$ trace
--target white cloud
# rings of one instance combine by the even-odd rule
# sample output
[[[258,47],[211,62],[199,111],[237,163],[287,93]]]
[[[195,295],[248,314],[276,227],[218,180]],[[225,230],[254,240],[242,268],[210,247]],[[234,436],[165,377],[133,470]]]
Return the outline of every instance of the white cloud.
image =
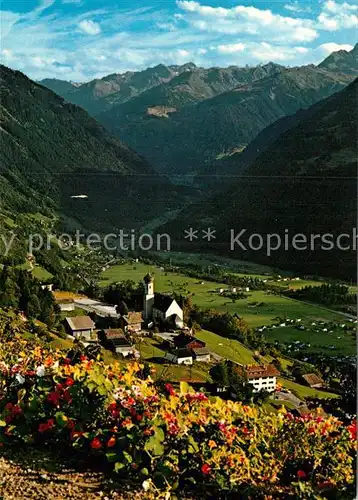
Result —
[[[182,58],[183,57],[188,57],[190,53],[186,50],[182,49],[179,49],[177,52],[178,56]]]
[[[254,64],[272,61],[284,64],[299,65],[319,62],[332,51],[351,48],[349,36],[340,39],[324,38],[314,45],[309,43],[330,26],[331,30],[342,29],[350,23],[350,16],[357,14],[356,7],[346,2],[340,4],[333,0],[324,0],[316,18],[304,19],[298,14],[279,15],[268,9],[237,5],[231,8],[206,6],[204,0],[195,1],[183,0],[178,2],[178,12],[174,13],[152,7],[125,10],[115,7],[98,8],[90,11],[83,9],[76,15],[64,15],[63,10],[48,9],[53,5],[53,0],[45,0],[29,13],[0,12],[1,50],[0,55],[6,64],[25,73],[34,78],[54,77],[85,81],[112,73],[144,69],[162,62],[166,64],[180,64],[191,61],[202,67]],[[146,27],[145,31],[133,33],[133,23]],[[325,15],[324,24],[317,19],[318,14]],[[76,0],[57,0],[56,5],[69,1]],[[300,7],[299,3],[289,3],[295,7]],[[82,36],[83,33],[96,36]]]
[[[89,35],[96,35],[100,33],[101,29],[99,24],[91,20],[83,20],[78,25],[80,29],[84,32]]]
[[[353,49],[353,45],[345,44],[339,44],[332,42],[328,43],[325,43],[320,45],[318,48],[321,51],[327,56],[333,52],[339,51],[341,50],[350,51]]]
[[[330,31],[336,31],[346,29],[358,28],[358,16],[354,13],[358,12],[358,4],[350,4],[346,2],[342,3],[338,3],[333,0],[328,0],[322,5],[322,10],[318,17],[318,22],[317,27],[320,29]]]
[[[167,31],[176,31],[177,27],[172,23],[167,23],[157,22],[156,25],[160,30]]]
[[[243,52],[241,51],[245,50],[245,45],[242,43],[235,43],[237,44],[219,45],[217,49],[219,53],[227,54],[231,54],[239,52]]]
[[[263,62],[275,61],[276,62],[288,62],[292,61],[296,59],[298,55],[305,54],[310,50],[308,48],[300,47],[274,46],[266,42],[262,42],[252,47],[251,54],[256,60]]]
[[[301,5],[298,1],[295,1],[289,4],[285,4],[284,7],[287,10],[297,13],[302,13],[306,12],[307,13],[312,12],[312,10],[310,6],[305,6]]]
[[[199,30],[227,34],[236,34],[243,33],[273,41],[277,40],[309,42],[317,38],[318,34],[314,26],[314,22],[310,19],[288,17],[277,14],[273,14],[271,10],[265,9],[259,9],[255,7],[239,5],[231,8],[215,7],[200,4],[199,2],[188,0],[178,0],[177,4],[180,9],[186,13],[186,20],[194,27]]]

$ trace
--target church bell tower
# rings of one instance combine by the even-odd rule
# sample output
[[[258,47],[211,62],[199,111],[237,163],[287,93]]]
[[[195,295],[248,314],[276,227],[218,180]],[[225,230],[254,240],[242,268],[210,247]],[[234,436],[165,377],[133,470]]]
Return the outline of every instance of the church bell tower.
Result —
[[[152,275],[148,273],[143,279],[144,283],[145,290],[144,301],[144,319],[149,322],[152,318],[152,310],[154,303],[154,279]]]

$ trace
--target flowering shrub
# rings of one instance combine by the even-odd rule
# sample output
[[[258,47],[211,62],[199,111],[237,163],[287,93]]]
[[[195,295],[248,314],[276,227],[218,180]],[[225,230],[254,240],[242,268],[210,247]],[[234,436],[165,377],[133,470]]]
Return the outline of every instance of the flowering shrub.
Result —
[[[54,443],[65,450],[70,449],[107,461],[114,472],[141,481],[146,490],[152,488],[175,489],[188,485],[201,490],[239,492],[241,498],[248,496],[255,498],[275,496],[303,498],[323,498],[327,495],[349,497],[354,479],[353,467],[356,429],[354,425],[347,427],[333,417],[323,418],[319,413],[297,418],[283,410],[276,414],[267,414],[256,408],[194,392],[184,383],[176,391],[170,383],[160,388],[149,378],[143,379],[142,367],[135,363],[123,368],[118,365],[106,366],[100,361],[88,360],[84,357],[74,366],[58,352],[52,352],[40,347],[13,349],[7,345],[0,354],[0,446],[22,443]]]

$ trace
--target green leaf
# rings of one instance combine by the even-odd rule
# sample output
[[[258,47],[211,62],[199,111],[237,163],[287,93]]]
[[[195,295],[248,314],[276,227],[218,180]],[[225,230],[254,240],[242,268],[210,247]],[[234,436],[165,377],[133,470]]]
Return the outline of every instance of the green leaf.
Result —
[[[124,451],[123,450],[123,455],[125,459],[128,462],[126,463],[131,463],[133,462],[133,458],[132,457],[128,452]]]
[[[156,427],[153,435],[149,438],[145,444],[144,448],[150,455],[159,456],[163,455],[164,451],[164,447],[163,444],[165,437],[165,435],[163,429],[159,427]]]
[[[111,463],[116,461],[117,457],[118,457],[116,452],[108,452],[106,453],[106,457],[109,463],[110,461]]]
[[[116,462],[114,467],[114,471],[117,472],[122,469],[126,467],[125,466],[124,464],[120,462]]]
[[[66,427],[67,425],[68,419],[64,413],[62,412],[57,412],[55,415],[56,420],[57,424],[61,427]]]
[[[189,444],[188,449],[189,453],[194,454],[198,452],[199,451],[199,447],[195,440],[194,440],[193,436],[189,436],[188,438],[188,442]]]

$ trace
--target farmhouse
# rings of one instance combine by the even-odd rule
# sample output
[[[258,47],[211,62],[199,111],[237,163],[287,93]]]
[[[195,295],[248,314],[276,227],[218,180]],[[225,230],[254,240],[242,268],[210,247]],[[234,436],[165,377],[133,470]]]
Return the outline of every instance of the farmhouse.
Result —
[[[149,273],[143,278],[145,290],[144,299],[144,318],[147,323],[154,321],[164,322],[175,328],[183,328],[184,324],[183,319],[183,310],[171,296],[154,292],[154,279]]]
[[[193,363],[193,356],[191,352],[187,349],[177,349],[171,352],[167,352],[165,355],[165,358],[179,365],[181,364],[188,365],[192,365]]]
[[[305,384],[312,388],[321,388],[325,385],[323,380],[320,377],[313,373],[308,374],[302,375],[302,378]]]
[[[193,348],[192,351],[192,352],[196,361],[203,362],[210,362],[211,357],[210,352],[206,347],[201,347],[197,348]]]
[[[119,337],[112,339],[112,341],[115,347],[115,353],[120,354],[124,357],[135,354],[134,353],[134,349],[131,343],[123,336],[124,337]]]
[[[112,344],[111,350],[114,346],[115,353],[123,355],[125,358],[129,355],[135,355],[136,350],[128,339],[124,335],[123,330],[119,328],[113,329],[102,330],[98,332],[98,339],[104,347],[109,348],[109,344]]]
[[[83,337],[86,339],[90,339],[91,335],[95,328],[95,324],[89,316],[77,316],[73,317],[65,317],[65,326],[68,332],[75,337]]]
[[[253,386],[253,391],[254,393],[262,391],[270,392],[274,392],[276,390],[277,378],[280,373],[273,365],[269,364],[270,365],[259,366],[261,365],[248,365],[244,367],[244,371],[247,379],[247,382]]]
[[[202,348],[206,347],[206,343],[198,339],[191,335],[183,333],[180,334],[174,338],[174,344],[176,348],[180,348],[190,350]]]
[[[137,333],[141,331],[143,321],[142,314],[143,313],[137,312],[128,312],[128,314],[124,315],[120,318],[120,325],[124,332],[133,333]]]

